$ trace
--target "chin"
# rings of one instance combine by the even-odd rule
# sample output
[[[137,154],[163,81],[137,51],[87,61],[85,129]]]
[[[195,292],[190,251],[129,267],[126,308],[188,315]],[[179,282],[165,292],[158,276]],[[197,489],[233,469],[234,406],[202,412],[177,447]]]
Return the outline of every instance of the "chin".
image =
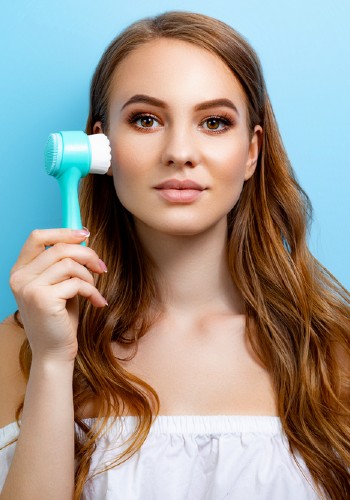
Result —
[[[140,226],[140,229],[170,236],[177,236],[181,237],[186,236],[194,236],[202,234],[211,229],[218,224],[224,222],[226,226],[226,221],[214,221],[210,224],[208,220],[204,221],[200,221],[195,218],[189,221],[169,220],[163,222],[142,220],[135,217],[136,226]]]
[[[170,236],[194,236],[202,233],[203,231],[197,228],[195,229],[184,228],[172,229],[167,228],[162,231],[161,232]]]

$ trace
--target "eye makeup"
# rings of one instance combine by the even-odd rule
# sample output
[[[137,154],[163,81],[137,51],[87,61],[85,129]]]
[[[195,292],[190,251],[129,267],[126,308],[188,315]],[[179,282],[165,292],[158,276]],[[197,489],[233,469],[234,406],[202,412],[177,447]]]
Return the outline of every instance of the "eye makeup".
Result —
[[[214,114],[207,117],[203,120],[201,120],[200,125],[207,123],[207,127],[203,127],[206,132],[213,134],[217,134],[225,132],[234,126],[235,122],[232,120],[231,116],[225,113],[219,114]],[[151,127],[156,122],[160,122],[160,119],[154,115],[150,113],[141,112],[137,111],[132,111],[127,117],[127,122],[141,132],[148,132],[159,127]],[[148,125],[144,122],[145,126],[137,124],[137,121],[148,120]],[[221,123],[221,128],[210,128],[210,122],[220,126]]]
[[[207,118],[201,122],[202,124],[207,122],[209,125],[209,121],[223,124],[223,127],[220,129],[207,127],[209,128],[204,129],[214,133],[220,133],[224,132],[234,126],[234,122],[230,116],[224,113],[217,115],[212,115]]]
[[[135,112],[131,112],[127,117],[127,122],[135,127],[135,128],[140,129],[154,129],[154,127],[145,126],[145,127],[141,126],[136,123],[140,120],[150,120],[158,122],[160,121],[155,115],[148,113]]]

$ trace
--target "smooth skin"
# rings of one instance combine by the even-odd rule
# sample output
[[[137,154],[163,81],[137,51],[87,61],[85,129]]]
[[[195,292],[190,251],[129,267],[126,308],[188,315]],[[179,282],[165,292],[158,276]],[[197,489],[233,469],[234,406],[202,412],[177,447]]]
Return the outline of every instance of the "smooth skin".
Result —
[[[112,167],[116,191],[122,203],[135,216],[139,231],[155,230],[162,234],[174,235],[197,235],[226,220],[226,215],[237,202],[244,182],[254,174],[259,148],[260,126],[256,126],[251,139],[247,127],[246,98],[237,80],[222,61],[207,51],[178,40],[162,40],[149,43],[137,49],[120,64],[115,75],[116,86],[111,96],[109,136],[113,158]],[[162,199],[153,187],[168,178],[191,179],[207,188],[199,200],[190,204],[171,204]],[[127,104],[131,97],[139,94],[155,97],[164,102],[164,108],[142,102]],[[196,107],[211,100],[225,98],[237,107],[237,112],[227,106],[213,106],[197,111]],[[135,117],[134,123],[129,123],[128,117],[130,113],[139,113],[139,118]],[[183,239],[181,244],[188,250],[189,239]],[[232,125],[226,125],[220,116],[233,121]],[[95,131],[101,131],[101,127],[96,123]]]
[[[119,66],[112,92],[109,112],[110,124],[107,134],[111,140],[113,163],[109,175],[113,175],[117,196],[134,216],[138,233],[145,248],[157,262],[159,285],[164,298],[161,321],[141,341],[141,358],[134,360],[135,370],[149,377],[165,402],[160,413],[181,412],[187,406],[188,412],[220,412],[228,397],[239,384],[242,377],[250,374],[250,386],[263,380],[261,369],[253,359],[244,339],[244,317],[241,297],[229,278],[225,250],[227,225],[226,215],[238,200],[244,183],[254,174],[260,145],[261,127],[256,126],[251,136],[248,131],[245,97],[239,84],[223,62],[211,53],[187,43],[174,40],[157,40],[135,50]],[[0,499],[67,499],[72,497],[74,481],[74,447],[72,389],[72,374],[78,346],[76,335],[78,320],[77,295],[83,296],[96,307],[105,307],[105,300],[94,286],[91,274],[106,271],[93,249],[77,244],[84,239],[65,229],[35,230],[25,244],[11,274],[11,285],[33,353],[33,361],[25,399],[21,430],[13,462]],[[19,329],[7,321],[1,327],[0,384],[14,387],[13,393],[6,391],[7,400],[0,400],[0,426],[15,421],[13,409],[20,396],[16,391],[23,387],[22,381],[9,385],[10,378],[14,377],[13,364],[18,363]],[[191,179],[206,187],[201,196],[192,203],[181,204],[171,203],[160,196],[154,186],[170,178]],[[133,96],[141,94],[163,101],[163,106],[147,103],[126,104]],[[200,375],[185,392],[185,383],[193,373],[193,359]],[[215,385],[202,385],[209,362]],[[214,99],[229,99],[234,105],[214,105],[202,104]],[[175,378],[182,382],[171,401],[169,389]],[[129,115],[131,111],[147,115],[130,122]],[[166,370],[187,352],[173,373]],[[198,405],[188,406],[194,394],[198,394]],[[270,390],[267,379],[264,387],[258,393],[264,395]],[[102,132],[101,123],[95,123],[94,133]],[[272,411],[270,401],[267,410],[260,408],[265,414]],[[169,344],[176,357],[169,358]],[[161,377],[165,385],[158,387]],[[235,364],[229,354],[235,354]],[[13,363],[6,360],[11,354]]]

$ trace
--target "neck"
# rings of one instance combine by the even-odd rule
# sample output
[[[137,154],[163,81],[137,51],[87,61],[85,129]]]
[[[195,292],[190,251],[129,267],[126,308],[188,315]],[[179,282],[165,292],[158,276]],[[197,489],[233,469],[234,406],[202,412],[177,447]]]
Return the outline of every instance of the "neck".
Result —
[[[163,302],[163,311],[167,314],[177,314],[193,316],[211,311],[236,314],[243,314],[243,303],[242,298],[232,281],[227,264],[227,224],[225,220],[206,231],[195,235],[170,235],[153,229],[138,221],[136,223],[137,232],[144,248],[156,264],[156,277]]]

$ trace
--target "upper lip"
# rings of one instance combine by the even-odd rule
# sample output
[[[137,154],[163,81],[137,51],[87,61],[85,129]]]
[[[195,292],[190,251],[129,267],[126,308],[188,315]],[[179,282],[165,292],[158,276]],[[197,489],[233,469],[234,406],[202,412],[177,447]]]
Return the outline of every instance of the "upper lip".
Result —
[[[191,180],[187,179],[188,180],[169,179],[155,186],[156,189],[185,189],[204,190],[205,188],[199,184]]]

